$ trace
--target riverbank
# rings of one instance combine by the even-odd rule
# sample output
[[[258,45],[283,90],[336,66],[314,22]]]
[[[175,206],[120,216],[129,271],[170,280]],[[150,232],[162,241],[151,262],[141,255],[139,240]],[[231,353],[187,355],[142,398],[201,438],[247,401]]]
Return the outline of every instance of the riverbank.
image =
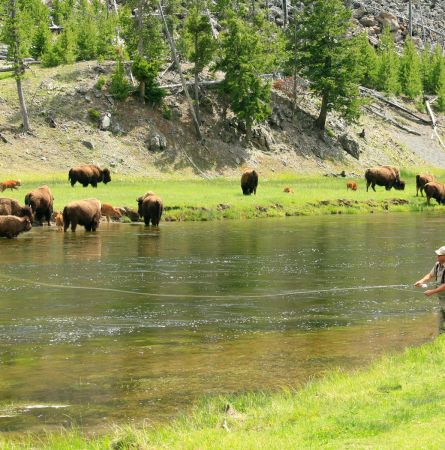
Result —
[[[27,435],[15,441],[0,437],[0,446],[5,450],[28,449],[128,449],[132,448],[147,449],[172,448],[185,449],[259,449],[316,448],[377,448],[382,449],[407,448],[442,448],[445,444],[444,422],[445,416],[445,403],[443,373],[443,363],[445,352],[445,337],[439,337],[433,342],[417,348],[412,348],[399,355],[384,357],[367,369],[348,374],[338,372],[332,373],[319,381],[308,383],[303,389],[272,394],[248,394],[231,398],[215,398],[198,405],[191,415],[175,420],[172,424],[157,428],[147,426],[113,429],[104,436],[85,436],[77,431],[50,433],[42,437]]]
[[[154,179],[148,178],[136,178],[114,175],[111,183],[104,186],[101,182],[96,190],[91,187],[85,188],[77,184],[72,188],[66,178],[66,174],[59,174],[36,176],[27,176],[22,179],[22,185],[18,191],[5,191],[1,195],[23,202],[25,194],[35,187],[45,184],[49,185],[55,198],[54,210],[61,210],[71,200],[95,197],[116,207],[128,207],[137,211],[136,198],[149,190],[153,191],[163,199],[165,208],[163,221],[203,221],[229,219],[242,219],[307,215],[338,214],[357,214],[387,211],[399,212],[428,211],[440,211],[444,208],[433,199],[429,207],[424,197],[416,197],[415,180],[415,172],[402,172],[402,178],[406,180],[406,191],[386,190],[382,187],[376,187],[377,192],[373,192],[371,187],[367,193],[364,178],[359,176],[343,178],[339,177],[314,175],[297,177],[291,174],[285,174],[272,177],[260,177],[257,195],[242,196],[239,177],[233,178],[222,177],[211,179],[168,177]],[[357,191],[346,190],[347,180],[354,180],[358,186]],[[444,178],[445,172],[435,172],[438,179]],[[286,187],[291,189],[291,193],[283,192]]]

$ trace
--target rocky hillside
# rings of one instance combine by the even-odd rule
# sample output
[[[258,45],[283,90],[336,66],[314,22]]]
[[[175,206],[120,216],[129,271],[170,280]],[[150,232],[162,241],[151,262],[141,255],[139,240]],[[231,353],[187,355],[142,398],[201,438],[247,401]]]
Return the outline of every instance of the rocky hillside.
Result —
[[[104,87],[101,91],[94,88],[99,76],[111,72],[111,64],[83,63],[51,69],[42,69],[34,66],[25,81],[25,90],[29,106],[33,131],[29,136],[18,133],[20,118],[14,80],[10,79],[0,80],[0,175],[17,177],[22,173],[41,173],[64,172],[72,165],[92,162],[111,167],[115,173],[152,176],[172,174],[208,176],[237,175],[241,166],[254,166],[264,174],[282,173],[338,173],[342,171],[361,174],[364,168],[376,164],[394,164],[404,167],[435,166],[445,168],[445,153],[431,137],[432,131],[430,126],[377,100],[367,105],[360,123],[353,126],[347,126],[344,121],[334,116],[329,116],[327,133],[321,135],[313,127],[313,121],[317,114],[318,102],[301,86],[297,109],[293,113],[291,103],[286,94],[286,80],[274,81],[273,112],[267,124],[256,127],[252,140],[246,141],[244,131],[232,116],[224,117],[224,107],[210,88],[206,90],[203,105],[203,125],[204,143],[197,143],[183,93],[178,89],[171,89],[164,110],[141,104],[132,96],[124,102],[115,102]],[[171,84],[176,81],[176,74],[167,71],[163,83]],[[415,110],[414,105],[406,103],[405,107]],[[425,115],[415,112],[420,118],[429,119]],[[364,128],[364,137],[359,136]]]

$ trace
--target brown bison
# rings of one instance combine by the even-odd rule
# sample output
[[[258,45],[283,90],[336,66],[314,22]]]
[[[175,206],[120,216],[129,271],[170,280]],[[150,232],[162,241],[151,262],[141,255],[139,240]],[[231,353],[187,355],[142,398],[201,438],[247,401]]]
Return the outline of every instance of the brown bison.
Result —
[[[357,183],[353,181],[348,181],[346,185],[347,186],[347,190],[352,189],[350,190],[356,191],[357,189]]]
[[[150,222],[154,226],[158,226],[163,212],[163,203],[160,197],[159,197],[152,192],[148,192],[137,199],[138,205],[138,212],[139,216],[144,218],[145,225],[149,226]]]
[[[244,195],[251,195],[252,193],[256,195],[256,192],[258,184],[258,175],[256,171],[252,169],[245,169],[241,177],[241,187]]]
[[[391,166],[378,166],[366,170],[365,175],[367,192],[370,185],[375,192],[375,185],[384,186],[386,190],[390,190],[393,187],[398,190],[404,190],[405,186],[405,182],[400,179],[400,175],[398,169]]]
[[[19,180],[6,180],[8,181],[0,182],[0,188],[1,192],[2,192],[9,188],[10,189],[12,190],[17,189],[17,186],[21,186],[21,181]]]
[[[62,212],[56,212],[53,216],[53,218],[58,229],[60,232],[63,228],[64,223],[63,220],[63,216]]]
[[[42,223],[42,218],[45,218],[49,226],[53,210],[53,204],[54,198],[48,186],[44,185],[28,193],[25,197],[25,205],[29,206],[34,214],[36,221]]]
[[[84,226],[86,231],[96,231],[99,225],[101,216],[101,202],[93,197],[92,199],[80,200],[74,201],[65,206],[63,212],[64,231],[66,232],[71,223],[71,230],[75,232],[78,224]]]
[[[442,183],[434,182],[435,181],[425,184],[424,189],[427,199],[427,204],[430,205],[430,199],[433,198],[439,203],[437,204],[444,204],[445,202],[445,187]]]
[[[106,217],[107,218],[107,222],[110,222],[110,217],[118,219],[122,217],[122,214],[120,210],[107,203],[103,203],[101,206],[101,215]]]
[[[291,194],[295,193],[294,192],[294,190],[290,187],[285,187],[283,190],[283,192]]]
[[[423,196],[423,193],[424,187],[427,183],[435,181],[435,179],[433,175],[425,174],[417,174],[416,177],[416,195],[417,197],[420,189],[421,196]]]
[[[4,216],[0,216],[0,236],[5,237],[11,239],[15,237],[19,234],[31,230],[32,226],[31,222],[28,217],[19,217],[12,215],[6,215]]]
[[[68,179],[70,180],[71,186],[74,186],[77,181],[84,186],[82,187],[87,187],[90,183],[95,189],[98,182],[102,182],[106,184],[111,181],[110,171],[107,168],[102,170],[98,166],[94,165],[84,165],[69,169]]]
[[[18,202],[15,200],[7,198],[0,198],[0,215],[12,215],[20,217],[28,217],[31,222],[33,221],[33,216],[31,208],[28,206],[20,206]]]

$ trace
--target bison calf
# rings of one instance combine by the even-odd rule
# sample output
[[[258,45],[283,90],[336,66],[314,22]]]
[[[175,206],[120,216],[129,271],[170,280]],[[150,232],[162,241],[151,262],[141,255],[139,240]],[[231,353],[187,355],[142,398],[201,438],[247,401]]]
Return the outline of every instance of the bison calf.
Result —
[[[435,180],[433,175],[425,174],[420,174],[416,175],[416,195],[417,197],[420,190],[421,196],[423,196],[423,194],[424,188],[427,183],[435,181]]]
[[[122,214],[119,209],[115,208],[111,205],[104,202],[101,206],[101,215],[106,217],[107,218],[107,222],[110,222],[110,217],[115,218],[121,218]]]
[[[7,215],[5,216],[0,216],[0,236],[5,237],[11,239],[17,236],[21,233],[31,230],[32,226],[31,222],[28,217],[19,217],[12,215]]]
[[[159,197],[152,192],[148,192],[137,199],[138,205],[138,212],[139,216],[144,218],[144,222],[147,227],[150,223],[154,226],[158,226],[163,212],[163,203],[160,197]]]
[[[347,190],[352,189],[350,190],[356,191],[357,189],[357,183],[353,181],[348,181],[346,187],[347,185]]]
[[[19,180],[6,180],[8,181],[0,182],[0,188],[1,192],[5,191],[6,189],[10,189],[12,190],[17,189],[18,186],[21,186],[21,181]]]
[[[294,190],[290,187],[285,187],[283,190],[283,192],[293,194],[294,192]]]
[[[99,225],[101,216],[101,204],[99,200],[93,198],[93,199],[80,200],[71,202],[64,207],[63,214],[64,231],[66,232],[71,223],[71,230],[75,232],[78,224],[84,226],[86,231],[96,231]]]
[[[98,182],[102,182],[106,184],[111,181],[111,177],[109,169],[101,169],[95,165],[80,165],[82,166],[74,167],[69,170],[68,178],[72,187],[78,182],[84,186],[82,187],[87,187],[89,183],[96,189]]]
[[[250,195],[253,193],[255,196],[258,184],[258,175],[256,171],[252,169],[246,169],[243,173],[241,177],[241,187],[244,195]]]
[[[427,204],[430,205],[430,199],[433,198],[439,203],[437,204],[444,204],[445,202],[445,187],[442,183],[434,182],[430,182],[426,184],[425,183],[424,189],[427,199]]]

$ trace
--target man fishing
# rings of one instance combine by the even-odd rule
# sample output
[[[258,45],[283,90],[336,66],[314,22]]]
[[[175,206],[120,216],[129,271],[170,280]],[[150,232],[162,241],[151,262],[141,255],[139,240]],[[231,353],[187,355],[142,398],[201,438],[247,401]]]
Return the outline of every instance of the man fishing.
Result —
[[[445,332],[443,325],[445,321],[445,246],[443,246],[436,250],[435,251],[437,257],[437,261],[432,270],[414,284],[417,287],[422,287],[426,288],[429,281],[435,281],[436,287],[431,289],[427,289],[424,294],[429,297],[435,294],[438,294],[440,306],[439,317],[439,333]]]

